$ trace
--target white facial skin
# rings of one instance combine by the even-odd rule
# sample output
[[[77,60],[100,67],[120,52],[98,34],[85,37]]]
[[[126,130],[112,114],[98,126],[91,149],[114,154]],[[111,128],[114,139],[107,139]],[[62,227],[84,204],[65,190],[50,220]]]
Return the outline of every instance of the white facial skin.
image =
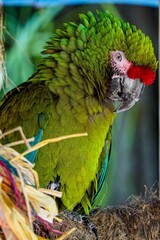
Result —
[[[110,53],[111,65],[111,66],[114,71],[114,75],[111,77],[113,78],[123,75],[127,75],[128,69],[130,68],[131,64],[132,63],[128,61],[125,57],[124,53],[121,51],[120,51],[116,50],[118,51],[113,51]]]

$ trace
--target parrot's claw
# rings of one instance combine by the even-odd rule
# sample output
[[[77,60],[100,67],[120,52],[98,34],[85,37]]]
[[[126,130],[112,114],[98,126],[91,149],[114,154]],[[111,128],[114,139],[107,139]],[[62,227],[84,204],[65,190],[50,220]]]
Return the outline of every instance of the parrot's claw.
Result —
[[[82,215],[82,221],[87,227],[89,231],[94,233],[96,238],[96,240],[100,239],[99,238],[98,235],[98,231],[94,224],[93,224],[87,216]]]
[[[98,240],[99,239],[98,234],[97,228],[96,227],[90,220],[86,215],[82,215],[76,212],[71,212],[67,210],[66,209],[66,214],[69,219],[76,222],[81,223],[85,225],[89,231],[89,232],[94,233],[94,234],[96,238],[94,239]]]
[[[60,178],[58,175],[53,183],[53,181],[50,181],[46,188],[48,189],[55,190],[59,190],[61,183],[60,182]]]

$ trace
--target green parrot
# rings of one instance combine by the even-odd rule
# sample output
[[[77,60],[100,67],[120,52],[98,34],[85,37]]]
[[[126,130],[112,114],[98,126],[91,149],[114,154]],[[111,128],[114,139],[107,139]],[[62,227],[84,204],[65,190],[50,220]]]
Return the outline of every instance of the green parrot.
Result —
[[[35,163],[35,170],[39,173],[40,187],[62,190],[62,197],[58,203],[61,208],[67,208],[70,210],[83,210],[87,215],[95,202],[100,205],[101,197],[97,202],[98,196],[106,198],[106,173],[111,143],[111,132],[112,126],[116,113],[128,110],[138,101],[145,86],[152,84],[155,78],[155,74],[157,67],[157,63],[152,44],[151,39],[135,26],[118,19],[108,12],[97,12],[97,18],[90,11],[86,14],[80,14],[80,23],[74,22],[64,23],[63,28],[57,30],[53,36],[45,46],[44,55],[35,73],[24,83],[9,92],[3,99],[0,106],[0,129],[4,132],[18,126],[21,126],[27,138],[34,137],[33,145],[45,139],[49,139],[77,133],[87,133],[88,136],[69,139],[56,143],[50,144],[27,156],[30,161]],[[5,141],[9,142],[20,139],[18,132],[8,136]],[[25,150],[25,145],[15,147],[20,152]]]

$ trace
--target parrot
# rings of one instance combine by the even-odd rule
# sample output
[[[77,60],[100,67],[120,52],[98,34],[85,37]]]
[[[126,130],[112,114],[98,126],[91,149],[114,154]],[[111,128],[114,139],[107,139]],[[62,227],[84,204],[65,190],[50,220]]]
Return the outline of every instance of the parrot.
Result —
[[[112,128],[116,115],[131,108],[140,99],[145,87],[151,85],[154,81],[156,74],[157,66],[157,62],[152,42],[148,36],[135,26],[116,17],[106,10],[106,12],[98,11],[95,15],[90,11],[85,14],[83,13],[79,14],[79,21],[64,23],[62,27],[57,29],[51,38],[46,43],[42,52],[43,56],[38,65],[35,72],[28,80],[6,94],[0,104],[0,128],[3,133],[20,125],[26,137],[30,138],[34,137],[34,141],[29,144],[33,146],[43,140],[50,139],[77,133],[87,133],[87,136],[72,138],[46,145],[35,152],[26,156],[30,162],[35,164],[34,168],[38,173],[41,188],[57,189],[62,192],[62,199],[57,199],[57,203],[60,209],[66,208],[70,210],[82,211],[88,215],[95,202],[100,204],[102,198],[106,196],[106,180],[108,164],[110,156],[112,137]],[[18,141],[20,137],[18,133],[14,133],[7,136],[3,141],[6,143],[14,141]],[[14,148],[23,153],[27,147],[23,144]],[[98,196],[102,197],[97,201]]]

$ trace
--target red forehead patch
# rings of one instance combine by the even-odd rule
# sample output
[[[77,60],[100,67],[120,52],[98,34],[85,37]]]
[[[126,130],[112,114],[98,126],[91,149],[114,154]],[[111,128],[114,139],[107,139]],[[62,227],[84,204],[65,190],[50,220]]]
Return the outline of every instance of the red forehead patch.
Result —
[[[154,81],[156,74],[156,73],[152,71],[152,69],[145,66],[137,66],[131,65],[131,66],[128,71],[127,73],[129,78],[135,79],[140,78],[140,79],[146,86],[151,85]]]

